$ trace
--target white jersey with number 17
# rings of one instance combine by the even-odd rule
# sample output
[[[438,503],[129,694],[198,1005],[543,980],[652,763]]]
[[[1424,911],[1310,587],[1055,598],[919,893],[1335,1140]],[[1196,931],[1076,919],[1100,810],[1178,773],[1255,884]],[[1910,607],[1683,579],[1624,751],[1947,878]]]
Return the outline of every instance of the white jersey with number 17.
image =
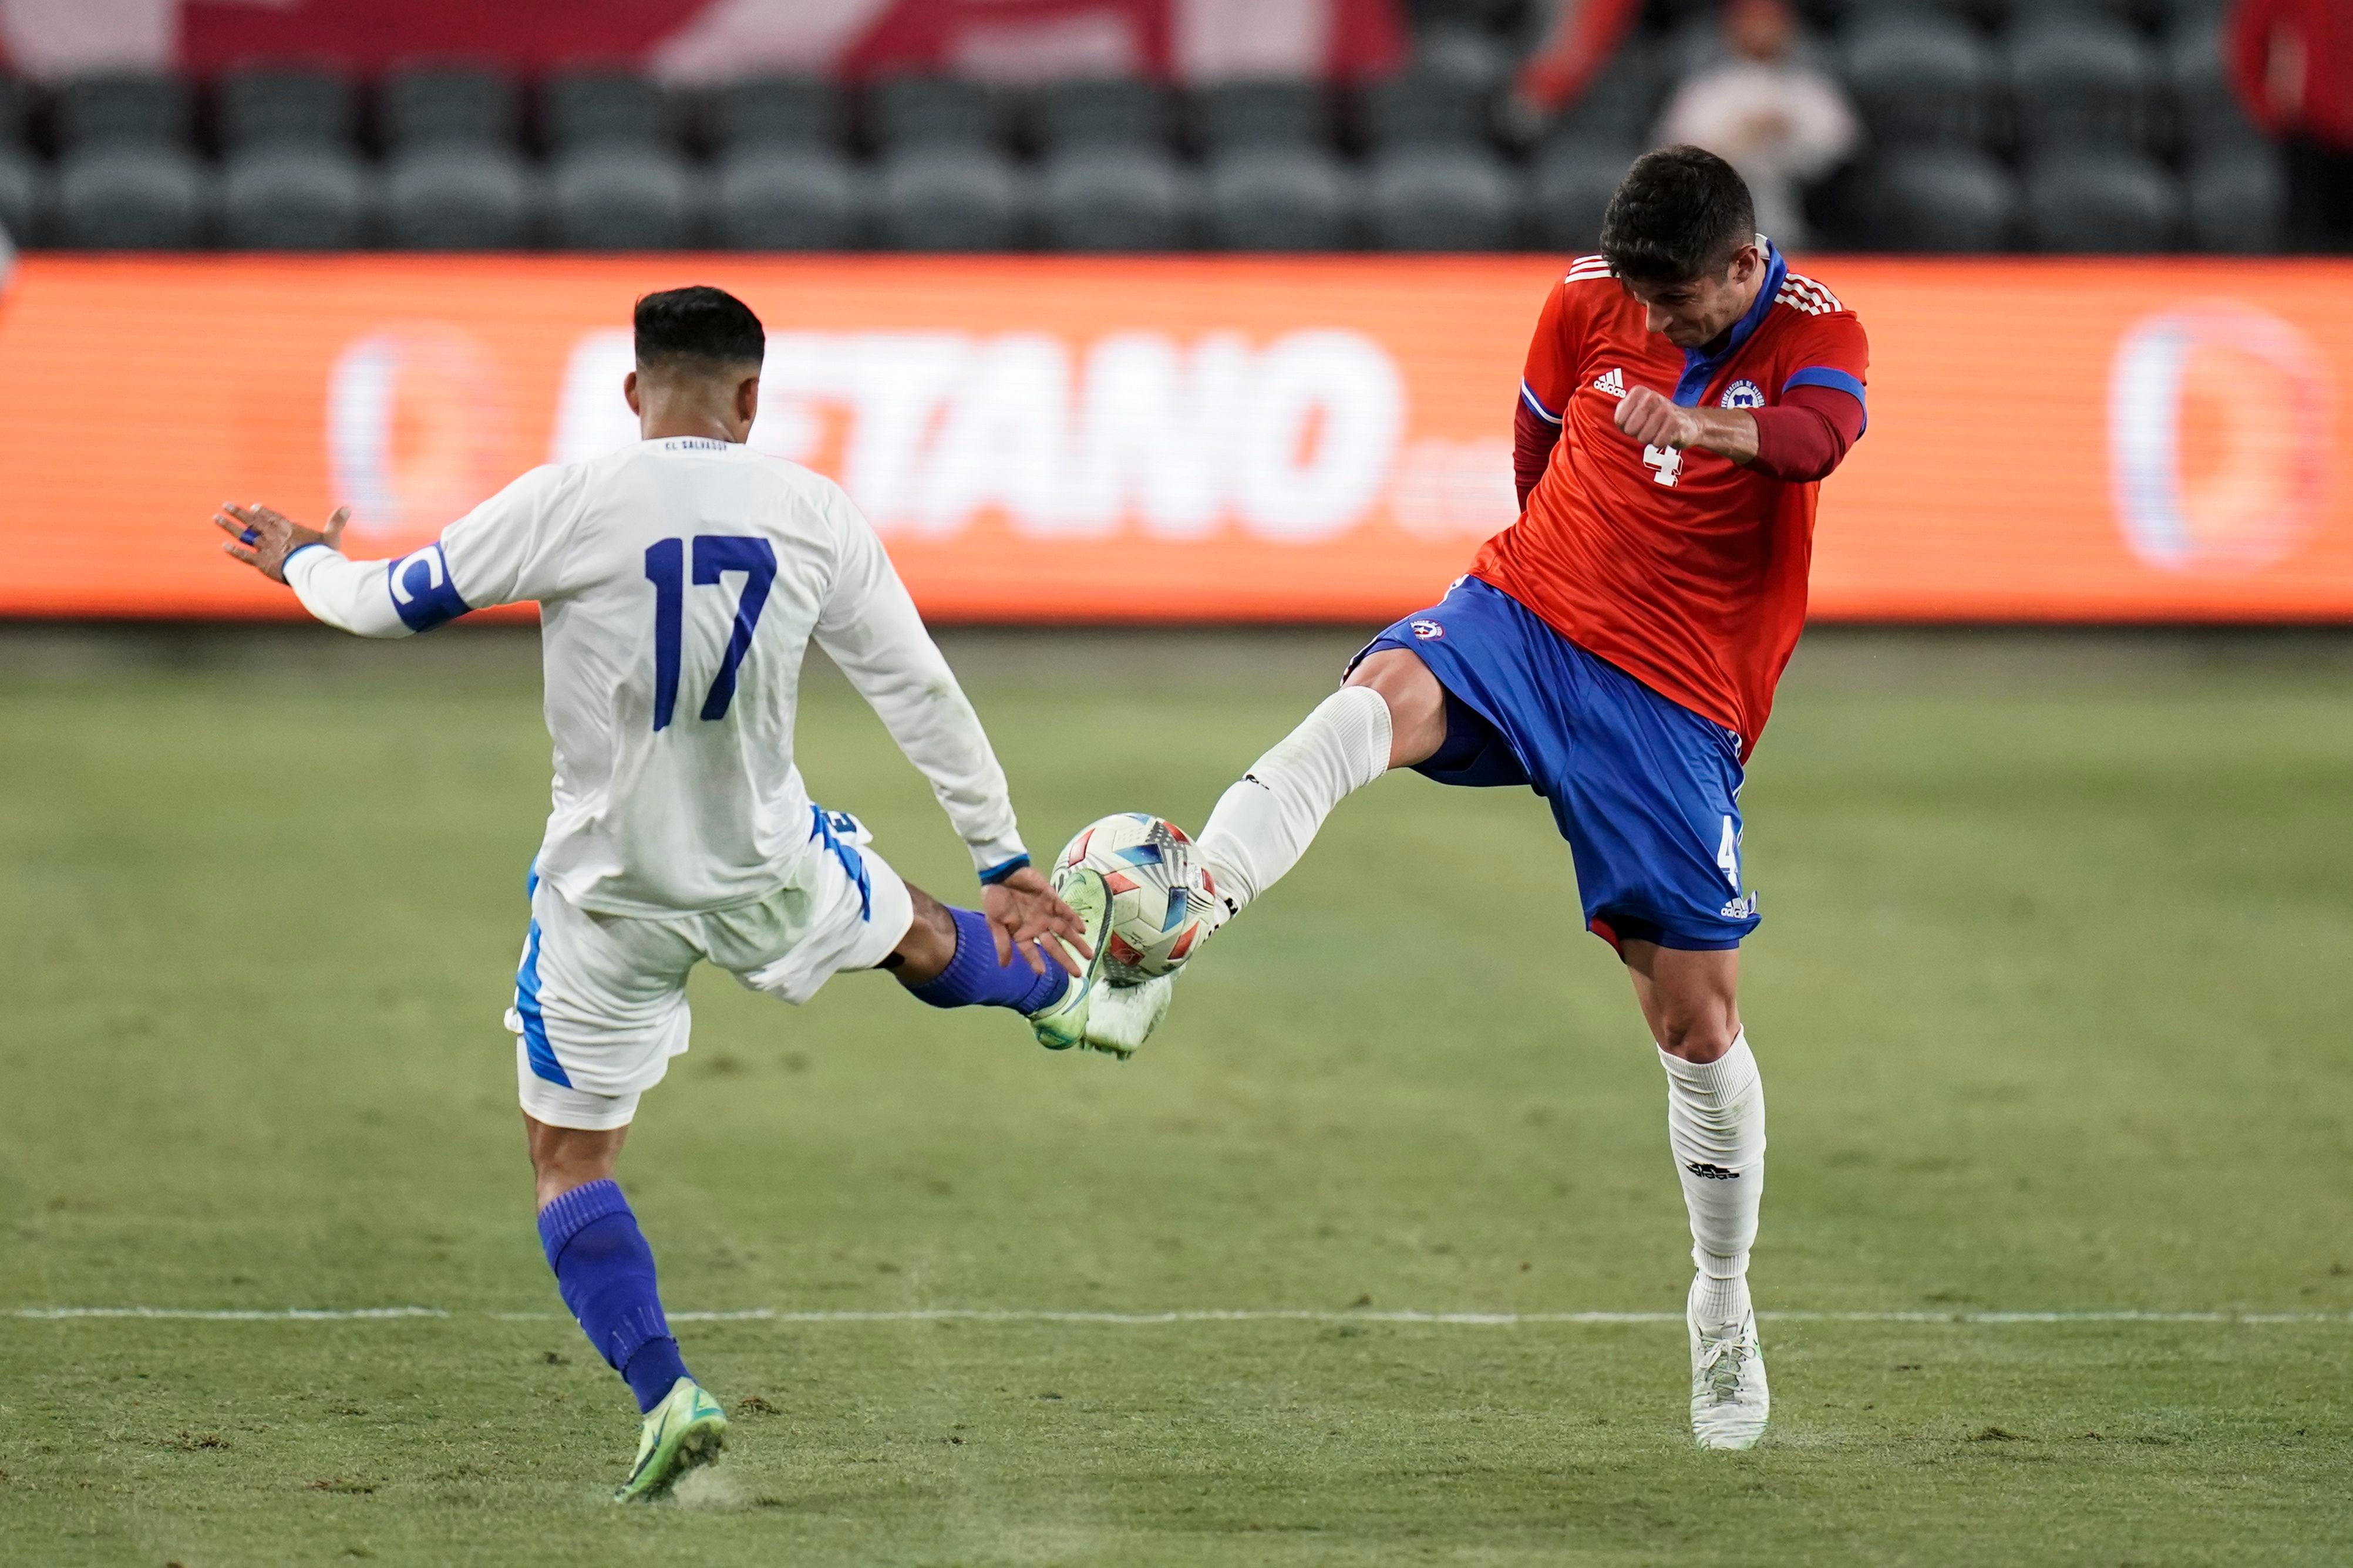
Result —
[[[471,610],[532,599],[542,605],[545,718],[554,743],[553,804],[537,871],[578,908],[613,915],[661,916],[747,904],[802,880],[823,845],[812,839],[812,807],[794,760],[794,720],[805,649],[812,637],[836,661],[923,773],[982,870],[1023,854],[1002,771],[974,711],[923,626],[875,533],[836,484],[798,466],[715,439],[674,437],[578,463],[535,468],[448,527],[438,541],[394,562],[353,562],[321,545],[291,555],[285,574],[306,608],[323,621],[365,636],[396,637],[430,629]]]

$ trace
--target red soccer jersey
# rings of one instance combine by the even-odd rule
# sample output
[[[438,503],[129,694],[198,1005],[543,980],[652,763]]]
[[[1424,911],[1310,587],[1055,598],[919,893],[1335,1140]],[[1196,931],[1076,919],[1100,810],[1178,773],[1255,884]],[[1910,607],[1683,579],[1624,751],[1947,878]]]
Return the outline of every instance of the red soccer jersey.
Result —
[[[1547,299],[1528,356],[1521,396],[1532,412],[1562,433],[1518,522],[1482,546],[1471,573],[1509,595],[1576,644],[1739,736],[1744,761],[1767,721],[1774,690],[1803,626],[1818,483],[1788,483],[1711,453],[1637,447],[1615,428],[1616,404],[1633,387],[1648,385],[1684,405],[1749,408],[1777,405],[1793,386],[1832,387],[1863,400],[1869,351],[1859,320],[1819,283],[1792,272],[1775,252],[1757,302],[1715,358],[1684,353],[1646,329],[1644,310],[1598,256],[1578,259]]]

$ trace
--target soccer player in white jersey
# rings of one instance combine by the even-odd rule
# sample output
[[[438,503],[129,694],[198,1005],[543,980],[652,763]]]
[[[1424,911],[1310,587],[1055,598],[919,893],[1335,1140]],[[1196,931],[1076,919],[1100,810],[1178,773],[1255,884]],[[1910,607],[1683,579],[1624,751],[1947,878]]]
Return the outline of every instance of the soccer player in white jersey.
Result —
[[[635,309],[637,363],[621,390],[639,419],[640,443],[617,454],[530,471],[419,550],[395,561],[349,561],[338,550],[347,508],[313,531],[259,505],[222,508],[227,553],[291,589],[319,620],[364,637],[406,637],[484,606],[534,600],[542,605],[546,721],[555,747],[552,814],[530,878],[532,915],[506,1025],[512,1032],[543,1248],[568,1308],[639,1400],[640,1447],[619,1500],[658,1496],[723,1445],[724,1411],[690,1375],[664,1318],[650,1250],[613,1175],[640,1097],[688,1046],[687,974],[701,961],[729,970],[744,985],[799,1004],[837,972],[881,968],[933,1005],[1000,1005],[1028,1016],[1041,1044],[1125,1053],[1145,1030],[1097,981],[1110,903],[1098,885],[1081,882],[1067,904],[1029,865],[1001,770],[980,724],[869,525],[830,480],[744,446],[757,406],[765,331],[748,307],[715,288],[649,294]],[[794,761],[794,714],[803,657],[814,637],[876,710],[967,844],[982,886],[982,910],[949,909],[899,879],[850,817],[812,805]]]

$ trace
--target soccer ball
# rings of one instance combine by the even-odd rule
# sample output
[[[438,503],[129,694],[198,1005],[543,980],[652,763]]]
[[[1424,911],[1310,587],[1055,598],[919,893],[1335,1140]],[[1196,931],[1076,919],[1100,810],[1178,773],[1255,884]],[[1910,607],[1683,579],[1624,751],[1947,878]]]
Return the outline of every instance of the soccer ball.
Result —
[[[1103,817],[1078,832],[1057,858],[1054,879],[1058,888],[1068,875],[1083,869],[1101,873],[1113,898],[1104,974],[1114,984],[1135,984],[1180,968],[1204,934],[1216,898],[1214,883],[1187,835],[1172,823],[1146,813],[1124,813]]]

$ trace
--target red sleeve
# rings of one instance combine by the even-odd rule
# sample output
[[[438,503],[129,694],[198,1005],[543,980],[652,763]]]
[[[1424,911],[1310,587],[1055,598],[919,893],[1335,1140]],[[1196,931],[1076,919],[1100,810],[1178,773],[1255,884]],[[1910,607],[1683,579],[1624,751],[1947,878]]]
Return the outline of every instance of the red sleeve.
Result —
[[[1522,406],[1556,427],[1564,416],[1567,398],[1574,390],[1577,359],[1568,337],[1581,323],[1581,313],[1575,307],[1570,285],[1565,279],[1554,285],[1542,309],[1524,364]]]
[[[1864,405],[1849,392],[1811,384],[1790,388],[1780,405],[1755,410],[1758,451],[1752,467],[1776,479],[1799,483],[1819,482],[1835,469],[1863,431],[1866,421]]]
[[[1540,418],[1523,400],[1516,411],[1514,425],[1514,481],[1520,507],[1525,511],[1528,497],[1543,476],[1560,435],[1560,426]]]
[[[1567,398],[1574,388],[1576,363],[1567,338],[1572,314],[1570,287],[1565,279],[1553,287],[1541,311],[1526,356],[1514,424],[1514,478],[1522,507],[1545,469],[1560,433]]]

